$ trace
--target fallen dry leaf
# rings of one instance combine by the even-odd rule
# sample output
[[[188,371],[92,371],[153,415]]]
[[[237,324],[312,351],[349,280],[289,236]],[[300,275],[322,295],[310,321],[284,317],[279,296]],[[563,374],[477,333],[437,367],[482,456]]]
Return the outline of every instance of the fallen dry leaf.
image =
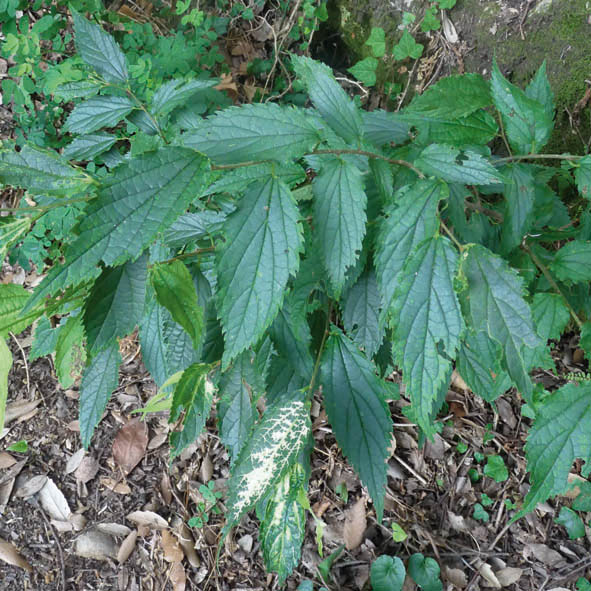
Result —
[[[196,568],[201,565],[200,559],[195,549],[195,541],[189,528],[182,519],[178,518],[174,521],[175,531],[178,537],[179,542],[190,565]]]
[[[549,566],[553,566],[564,560],[561,554],[544,544],[529,543],[524,546],[524,554],[526,558],[532,555],[539,561]]]
[[[136,542],[138,535],[137,530],[132,530],[127,536],[122,543],[117,554],[117,560],[119,564],[123,564],[129,557],[135,548]]]
[[[138,420],[134,420],[123,426],[119,431],[113,443],[112,450],[114,460],[126,475],[130,473],[133,469],[143,458],[147,449],[148,439],[148,429],[145,423]]]
[[[468,582],[467,576],[461,569],[445,567],[443,572],[445,579],[457,588],[462,589],[467,586]]]
[[[99,465],[96,459],[90,456],[85,456],[79,465],[76,469],[74,475],[76,480],[84,484],[92,480],[96,475],[99,469]]]
[[[166,529],[164,529],[161,534],[161,544],[163,551],[165,560],[170,563],[181,562],[185,556],[177,538]]]
[[[70,474],[76,470],[82,461],[85,455],[85,451],[84,448],[80,448],[78,451],[71,455],[67,462],[65,470],[65,474]]]
[[[65,497],[51,478],[48,478],[44,486],[39,492],[39,498],[41,505],[53,519],[60,521],[67,521],[70,517],[72,513]]]
[[[185,571],[183,566],[180,562],[176,562],[172,564],[169,574],[169,578],[171,582],[173,587],[173,591],[185,591],[186,585],[186,576]]]
[[[492,570],[491,566],[483,561],[478,568],[480,574],[487,582],[491,587],[498,589],[502,588],[502,587]]]
[[[144,525],[153,529],[168,529],[168,522],[162,517],[156,513],[151,511],[136,511],[127,515],[127,519],[140,525]]]
[[[31,573],[32,567],[20,554],[12,544],[0,538],[0,559],[9,564],[26,570]]]
[[[25,482],[23,486],[19,487],[16,493],[17,496],[26,499],[31,497],[39,492],[45,485],[49,478],[45,475],[38,475],[30,478]]]
[[[523,570],[519,568],[507,567],[496,572],[495,574],[500,584],[505,587],[513,584],[517,582],[523,574]]]
[[[32,401],[20,401],[9,404],[6,406],[5,417],[5,424],[8,425],[12,421],[28,414],[36,408],[41,402],[41,400],[36,400]]]
[[[12,455],[6,452],[2,451],[1,453],[0,451],[0,469],[5,469],[10,467],[14,465],[17,461]]]
[[[356,548],[363,542],[363,535],[367,526],[365,511],[365,499],[362,497],[356,501],[354,505],[345,512],[345,520],[343,534],[346,547],[349,550]]]
[[[131,529],[125,525],[116,523],[103,523],[97,525],[96,528],[106,534],[111,535],[115,537],[123,537],[127,536],[131,533]]]
[[[127,483],[122,481],[106,477],[102,477],[104,478],[100,478],[100,483],[107,488],[118,494],[126,495],[131,493],[131,489]]]
[[[117,554],[117,545],[112,537],[96,529],[92,529],[77,537],[75,545],[75,553],[79,556],[99,560],[106,560],[110,558],[116,558]]]

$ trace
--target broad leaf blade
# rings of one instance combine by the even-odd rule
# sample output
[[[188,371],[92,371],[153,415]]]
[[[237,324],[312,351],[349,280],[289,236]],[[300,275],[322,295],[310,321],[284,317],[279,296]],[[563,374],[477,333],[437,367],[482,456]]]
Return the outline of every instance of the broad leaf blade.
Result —
[[[12,284],[2,284],[0,287],[0,338],[5,338],[10,331],[16,334],[21,332],[36,320],[44,311],[37,306],[25,313],[23,309],[30,299],[30,294],[23,286]]]
[[[179,106],[185,103],[198,92],[204,90],[211,88],[216,85],[219,81],[215,79],[198,79],[183,81],[184,80],[173,79],[161,85],[155,92],[151,102],[151,112],[157,115],[162,116],[166,115]]]
[[[104,133],[98,133],[94,134],[87,134],[76,138],[64,149],[63,156],[69,160],[89,160],[98,155],[110,149],[118,139],[116,136]]]
[[[205,210],[195,213],[187,213],[178,218],[166,231],[163,239],[165,244],[171,247],[180,247],[190,242],[196,241],[204,238],[215,232],[220,230],[227,216],[223,213],[209,210]]]
[[[41,357],[48,355],[54,351],[56,347],[60,327],[52,328],[49,320],[46,316],[42,316],[37,324],[35,328],[33,342],[29,354],[29,360],[32,361]]]
[[[551,339],[555,340],[559,340],[570,318],[570,314],[562,296],[554,293],[535,293],[531,308],[536,327],[536,331],[544,343]]]
[[[555,113],[554,95],[546,74],[546,59],[544,61],[526,88],[525,91],[526,96],[535,101],[543,106],[549,119],[553,120]]]
[[[355,345],[339,331],[328,339],[321,363],[320,376],[327,414],[337,440],[344,453],[352,464],[372,497],[378,518],[382,520],[384,489],[386,482],[386,462],[392,427],[390,413],[385,401],[385,386],[376,374],[373,366],[357,349]]]
[[[399,114],[380,110],[370,111],[361,111],[364,138],[371,143],[380,146],[392,143],[396,144],[400,144],[410,139],[410,124],[400,118]]]
[[[218,310],[222,323],[226,345],[224,353],[224,367],[243,350],[257,341],[273,320],[281,305],[289,276],[295,274],[299,263],[299,252],[303,243],[303,238],[299,221],[299,211],[288,188],[278,180],[272,178],[267,181],[252,184],[238,203],[238,208],[227,220],[224,227],[227,242],[217,251],[216,264],[218,275]]]
[[[402,591],[406,573],[405,567],[400,558],[383,555],[375,560],[372,564],[370,574],[372,589],[374,591]]]
[[[133,110],[135,106],[132,100],[126,97],[110,96],[99,96],[87,100],[75,106],[64,124],[63,131],[78,134],[84,133],[85,134],[93,132],[104,127],[113,127]]]
[[[5,341],[4,338],[0,338],[0,432],[4,431],[5,416],[5,412],[8,394],[8,378],[10,370],[12,366],[13,359],[12,354]]]
[[[65,389],[71,387],[81,374],[85,366],[86,357],[86,353],[83,342],[84,336],[84,329],[80,315],[68,318],[59,335],[56,346],[55,365],[57,375],[61,386]]]
[[[591,281],[591,241],[574,240],[564,245],[555,255],[549,268],[559,280],[573,283],[587,281]]]
[[[588,200],[591,200],[591,155],[586,155],[578,161],[578,166],[575,170],[575,179],[578,190],[582,196]]]
[[[315,197],[314,208],[314,217],[326,269],[336,291],[340,291],[344,283],[346,270],[356,262],[366,230],[366,211],[367,199],[363,186],[362,175],[358,168],[343,158],[335,158],[325,162],[313,182],[313,188]]]
[[[403,379],[413,406],[413,411],[422,430],[429,435],[433,434],[432,416],[438,409],[433,407],[437,395],[448,375],[451,363],[459,344],[464,325],[458,301],[453,284],[458,262],[458,255],[447,238],[433,237],[421,243],[403,268],[400,281],[395,291],[392,312],[392,323],[395,333],[393,353],[396,362],[403,370]]]
[[[503,174],[507,181],[504,188],[505,210],[501,233],[501,247],[503,252],[508,253],[520,244],[524,236],[529,230],[532,224],[535,199],[535,189],[533,173],[530,167],[520,164],[514,164],[503,170]]]

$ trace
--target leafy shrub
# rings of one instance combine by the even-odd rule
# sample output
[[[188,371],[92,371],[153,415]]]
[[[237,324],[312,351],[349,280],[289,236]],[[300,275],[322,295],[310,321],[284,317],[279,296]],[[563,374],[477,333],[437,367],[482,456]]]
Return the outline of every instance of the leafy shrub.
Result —
[[[224,535],[253,507],[261,520],[261,546],[266,565],[283,581],[298,562],[304,530],[311,433],[310,405],[319,388],[335,437],[372,497],[377,518],[381,520],[392,419],[388,403],[398,391],[386,378],[395,366],[401,368],[409,404],[405,412],[427,438],[433,436],[454,366],[472,390],[490,403],[513,386],[519,391],[533,420],[526,448],[531,484],[520,514],[567,488],[567,474],[576,458],[586,459],[584,475],[589,475],[591,384],[568,384],[552,394],[530,381],[532,367],[554,367],[547,344],[574,322],[589,343],[590,232],[591,156],[541,155],[553,125],[553,99],[543,65],[525,91],[510,84],[495,65],[490,83],[475,73],[443,79],[397,114],[361,111],[336,82],[328,66],[296,55],[292,63],[314,106],[309,109],[268,103],[224,108],[202,117],[217,101],[214,78],[176,78],[153,89],[132,78],[126,57],[110,35],[74,12],[77,53],[89,68],[84,78],[67,84],[72,97],[79,97],[63,128],[75,138],[62,155],[33,145],[6,146],[0,154],[0,178],[4,184],[26,189],[30,206],[2,219],[2,247],[13,250],[27,240],[44,241],[37,228],[49,210],[76,218],[65,244],[49,252],[51,269],[32,293],[16,285],[0,285],[0,335],[20,331],[38,320],[32,350],[37,357],[55,350],[56,373],[65,387],[80,375],[80,436],[86,448],[117,382],[120,359],[118,340],[138,327],[144,363],[161,389],[155,403],[170,410],[172,456],[176,456],[203,430],[217,391],[218,430],[232,460]],[[0,340],[0,408],[4,407],[10,352]],[[551,187],[556,176],[579,190],[569,209]],[[511,155],[494,157],[488,144],[501,137]],[[409,568],[420,575],[434,565],[418,554]],[[551,158],[563,160],[561,170],[541,164]],[[266,408],[260,417],[257,403],[264,395]],[[429,588],[431,576],[418,583]]]

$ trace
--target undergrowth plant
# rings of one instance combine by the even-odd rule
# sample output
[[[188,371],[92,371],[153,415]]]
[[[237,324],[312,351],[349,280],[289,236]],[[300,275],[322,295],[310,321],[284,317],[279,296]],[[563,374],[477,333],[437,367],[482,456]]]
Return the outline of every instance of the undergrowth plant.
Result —
[[[293,66],[311,101],[309,109],[270,103],[221,108],[208,116],[180,116],[207,99],[215,79],[188,77],[168,81],[139,98],[125,55],[110,35],[74,12],[76,49],[89,70],[71,89],[82,96],[66,119],[63,132],[75,137],[63,154],[26,143],[19,151],[6,142],[0,154],[1,183],[26,190],[26,205],[2,214],[0,232],[3,255],[31,236],[49,211],[76,218],[70,237],[48,254],[46,275],[31,291],[19,285],[0,285],[0,336],[17,333],[36,322],[31,358],[55,352],[55,369],[64,388],[80,382],[80,437],[86,448],[118,382],[119,340],[139,328],[143,362],[160,388],[157,408],[170,408],[171,454],[174,458],[201,433],[216,402],[218,431],[232,461],[226,500],[224,536],[253,508],[260,518],[260,547],[267,567],[283,582],[299,561],[304,531],[312,435],[310,416],[312,398],[321,398],[337,442],[369,491],[377,519],[382,520],[392,421],[389,402],[400,394],[389,378],[395,367],[402,371],[407,416],[427,438],[434,437],[454,366],[471,390],[489,403],[513,387],[520,395],[531,423],[526,450],[531,485],[517,516],[565,490],[574,459],[584,459],[583,476],[588,477],[591,452],[591,382],[569,383],[551,394],[529,377],[532,367],[555,369],[548,344],[567,330],[581,331],[581,347],[590,355],[591,215],[591,156],[541,154],[553,128],[553,96],[542,66],[524,91],[508,82],[494,63],[490,82],[475,73],[443,79],[398,113],[361,111],[336,82],[329,67],[305,57],[292,56]],[[11,352],[0,339],[0,421],[2,425]],[[494,156],[489,145],[504,148],[508,156]],[[555,190],[570,192],[565,202]],[[135,149],[139,133],[145,146]],[[96,160],[110,151],[112,160]]]

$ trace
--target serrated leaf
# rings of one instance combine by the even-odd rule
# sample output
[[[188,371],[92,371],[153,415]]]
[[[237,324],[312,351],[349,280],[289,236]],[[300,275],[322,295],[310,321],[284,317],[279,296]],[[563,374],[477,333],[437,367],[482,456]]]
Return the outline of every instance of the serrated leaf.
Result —
[[[376,73],[378,65],[378,60],[373,57],[367,57],[346,70],[354,75],[356,79],[366,86],[370,87],[374,85],[377,80]]]
[[[81,187],[90,182],[90,177],[72,167],[57,155],[26,144],[19,152],[9,149],[0,151],[0,183],[24,188],[34,194],[56,194],[63,196],[64,192]]]
[[[583,197],[591,201],[591,155],[586,155],[578,161],[578,166],[575,170],[575,180],[578,190]]]
[[[97,197],[89,203],[77,228],[77,238],[66,248],[64,265],[54,266],[32,296],[28,308],[68,285],[75,284],[98,275],[97,263],[101,260],[107,265],[116,266],[139,256],[159,232],[163,231],[180,215],[202,190],[207,183],[206,162],[203,156],[193,151],[177,147],[167,147],[154,152],[143,154],[117,167],[112,175],[106,178]]]
[[[435,235],[439,226],[437,212],[439,200],[447,198],[449,190],[445,184],[434,180],[420,180],[413,184],[405,187],[396,192],[394,201],[385,208],[385,219],[380,221],[376,246],[375,261],[378,284],[386,312],[391,309],[395,289],[399,281],[399,277],[405,262],[420,242]]]
[[[12,365],[13,359],[12,354],[5,341],[4,338],[0,338],[0,433],[4,430],[5,418],[5,414],[8,392],[8,376]]]
[[[60,333],[56,345],[55,366],[57,375],[61,386],[65,389],[70,388],[81,374],[84,368],[86,359],[86,353],[83,342],[84,336],[84,329],[81,316],[69,317]]]
[[[416,42],[413,36],[409,33],[408,29],[405,29],[398,43],[393,48],[393,55],[395,60],[403,60],[409,57],[413,59],[417,59],[421,57],[424,47],[422,44]]]
[[[364,191],[361,171],[347,159],[335,158],[324,162],[320,171],[312,183],[315,197],[314,208],[315,223],[325,265],[335,290],[339,292],[344,283],[347,269],[355,264],[365,235],[367,197]]]
[[[257,341],[273,320],[281,305],[289,276],[295,274],[299,263],[299,252],[304,242],[299,221],[299,211],[287,186],[275,178],[252,184],[238,203],[238,209],[229,216],[224,226],[226,241],[217,251],[216,262],[218,277],[218,312],[221,319],[225,337],[224,367],[243,350]]]
[[[532,384],[523,360],[523,347],[533,348],[542,342],[535,331],[530,309],[522,295],[523,289],[522,280],[507,264],[504,260],[493,254],[486,248],[478,245],[471,247],[462,262],[462,269],[468,283],[467,299],[471,324],[477,331],[483,330],[493,339],[499,342],[503,348],[504,356],[504,364],[509,374],[526,400],[531,400]]]
[[[477,333],[469,332],[460,346],[456,362],[456,367],[461,376],[472,391],[488,402],[492,402],[511,387],[511,381],[508,375],[501,367],[502,351],[498,342],[492,340],[483,330]]]
[[[84,371],[80,387],[79,417],[81,442],[84,448],[88,449],[95,428],[100,421],[112,392],[118,387],[118,371],[121,360],[118,342],[112,341],[107,347],[91,358],[90,362]]]
[[[534,100],[543,106],[550,121],[554,118],[555,112],[554,95],[546,74],[546,60],[544,60],[537,72],[525,89],[525,95]]]
[[[431,420],[432,414],[438,410],[434,408],[435,398],[449,372],[451,360],[455,355],[464,326],[459,304],[453,284],[457,269],[458,255],[448,239],[439,236],[425,240],[419,245],[404,266],[394,294],[392,310],[392,324],[395,334],[393,351],[395,361],[403,369],[403,376],[416,418],[422,430],[429,436],[435,432]]]
[[[182,422],[182,430],[174,431],[170,434],[171,454],[172,459],[177,456],[200,435],[210,414],[215,388],[207,376],[212,367],[208,364],[196,363],[185,369],[174,390],[169,422],[174,422],[179,419],[180,414],[184,409],[185,413]]]
[[[87,20],[71,7],[74,24],[75,45],[78,53],[86,63],[92,67],[109,82],[127,83],[128,75],[125,56],[111,35],[103,31],[101,27]]]
[[[385,32],[383,28],[379,27],[372,27],[370,34],[364,45],[369,47],[374,57],[379,58],[384,56],[386,48],[385,36]]]
[[[84,308],[84,323],[89,353],[94,354],[102,350],[117,338],[127,336],[141,320],[144,309],[148,256],[143,254],[137,261],[127,263],[118,267],[108,267],[104,269],[94,285],[86,301]]]
[[[544,343],[551,339],[559,340],[570,318],[570,314],[562,296],[552,293],[535,293],[531,307],[533,317],[536,327],[536,331]]]
[[[163,240],[166,245],[177,248],[183,246],[188,243],[202,239],[217,231],[221,230],[223,223],[227,217],[225,213],[208,210],[205,210],[194,213],[187,213],[178,218],[165,232]]]
[[[507,81],[501,73],[495,59],[493,65],[491,81],[491,88],[494,104],[501,114],[506,135],[511,146],[516,152],[523,154],[539,152],[547,142],[550,137],[553,127],[553,119],[548,114],[544,106],[526,95],[524,91]]]
[[[261,522],[259,536],[261,543],[263,557],[267,571],[277,573],[279,586],[283,584],[285,580],[299,563],[303,541],[305,536],[305,511],[298,499],[298,495],[302,490],[303,468],[300,464],[296,463],[275,486],[271,496],[266,506],[264,517]]]
[[[406,573],[405,567],[400,558],[383,555],[377,558],[371,565],[370,576],[372,588],[373,591],[402,591],[403,586]]]
[[[87,134],[104,127],[113,127],[133,110],[136,105],[130,98],[115,96],[98,96],[87,100],[75,106],[66,121],[63,127],[63,131],[78,134]]]
[[[504,218],[501,233],[501,247],[503,252],[508,253],[520,244],[524,235],[530,230],[534,217],[535,189],[533,173],[529,166],[521,164],[513,164],[503,169],[503,175],[506,180],[503,193],[505,198]]]
[[[279,481],[294,462],[308,437],[310,430],[310,422],[308,406],[300,397],[292,397],[285,399],[281,399],[275,404],[268,407],[259,423],[255,427],[250,437],[243,447],[236,461],[228,483],[228,494],[225,533],[234,526],[245,512],[252,508]]]
[[[423,94],[415,96],[413,100],[401,113],[406,114],[418,113],[434,118],[446,120],[452,120],[467,116],[492,104],[492,99],[489,82],[484,79],[480,74],[464,74],[444,77],[435,84],[427,89]]]
[[[59,85],[53,90],[53,95],[57,98],[63,101],[71,101],[78,98],[88,98],[97,94],[104,86],[103,82],[89,78],[89,79],[79,81],[69,82]]]
[[[378,146],[392,143],[396,144],[400,144],[410,139],[410,124],[400,118],[398,113],[393,113],[381,110],[370,111],[361,111],[363,132],[365,140]]]
[[[502,182],[503,178],[495,168],[482,156],[468,150],[461,150],[452,146],[441,144],[432,144],[423,150],[415,162],[415,166],[427,175],[431,175],[449,182],[477,185],[484,185]]]
[[[282,398],[292,396],[297,392],[307,386],[310,383],[300,376],[288,359],[278,356],[272,359],[270,364],[267,381],[267,390],[265,395],[265,399],[268,404],[274,404]]]
[[[216,163],[228,164],[269,159],[283,161],[301,157],[305,152],[310,151],[319,140],[318,131],[301,109],[268,103],[266,104],[253,104],[225,109],[205,119],[199,128],[188,131],[183,137],[183,143],[204,153]]]
[[[591,361],[591,321],[583,322],[580,332],[580,339],[579,346],[583,349],[585,356],[587,360]]]
[[[190,336],[196,349],[200,346],[203,329],[203,310],[198,303],[197,294],[190,272],[181,260],[174,260],[168,263],[156,264],[150,269],[150,280],[158,301],[163,306],[169,311],[174,321],[181,325]]]
[[[330,68],[324,64],[302,56],[292,56],[292,62],[297,75],[305,85],[311,100],[320,113],[322,117],[335,132],[348,142],[359,140],[362,135],[362,122],[359,110],[351,99],[336,81]]]
[[[564,245],[554,256],[550,268],[553,273],[560,281],[574,282],[591,281],[591,241],[574,240]]]
[[[35,321],[44,312],[38,307],[34,307],[27,313],[22,312],[24,307],[30,299],[30,294],[23,286],[12,284],[0,284],[0,338],[4,338],[11,332],[18,334]]]
[[[589,436],[591,429],[591,383],[577,384],[567,384],[556,391],[539,407],[528,435],[525,448],[531,487],[525,499],[523,508],[519,516],[534,509],[537,504],[565,491],[568,487],[567,477],[576,458],[584,461],[582,476],[587,477],[591,468],[591,440]]]
[[[385,329],[380,322],[380,313],[382,305],[375,274],[372,270],[366,270],[357,281],[345,294],[343,300],[343,323],[347,333],[355,343],[363,349],[368,358],[372,358],[377,351],[383,340]]]
[[[320,373],[320,381],[322,385],[326,411],[337,441],[370,493],[380,522],[383,514],[384,489],[386,482],[386,462],[392,427],[391,415],[385,401],[385,386],[377,375],[373,366],[358,350],[351,341],[338,331],[327,339],[325,351],[322,358]]]
[[[59,333],[59,327],[52,328],[49,320],[46,316],[42,316],[39,320],[34,332],[34,337],[29,354],[29,360],[32,361],[41,357],[48,355],[54,351],[56,346]]]
[[[216,85],[219,81],[215,79],[196,79],[184,81],[184,80],[173,79],[161,85],[154,94],[151,101],[151,112],[155,115],[163,116],[169,113],[177,107],[185,103],[194,95],[200,91],[209,89]]]
[[[89,160],[98,155],[110,149],[119,138],[112,135],[104,133],[82,135],[76,138],[64,149],[63,156],[69,160]]]

